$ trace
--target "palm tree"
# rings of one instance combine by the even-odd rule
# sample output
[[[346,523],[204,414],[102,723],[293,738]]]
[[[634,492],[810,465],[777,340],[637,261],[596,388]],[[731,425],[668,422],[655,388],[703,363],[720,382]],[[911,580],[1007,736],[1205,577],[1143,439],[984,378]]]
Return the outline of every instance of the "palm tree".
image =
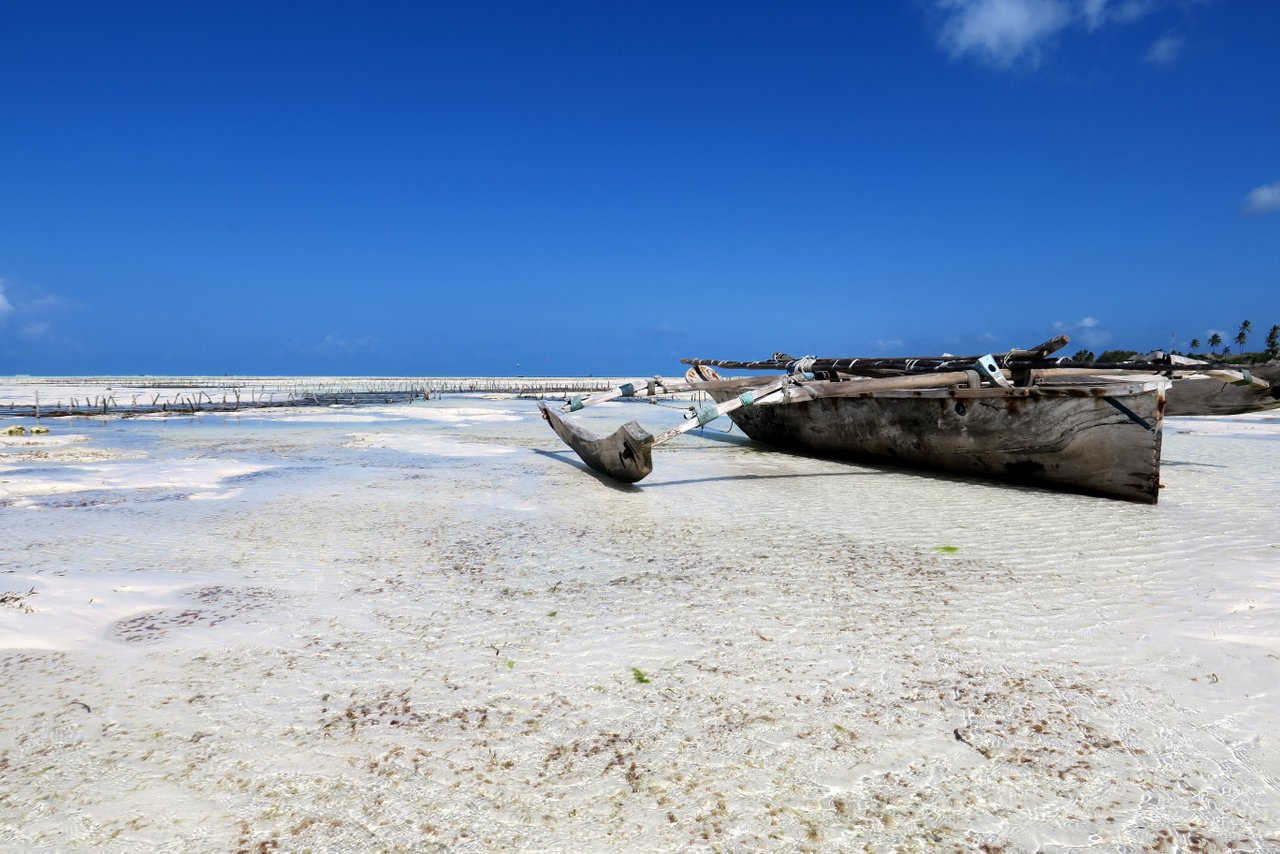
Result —
[[[1248,336],[1252,328],[1252,323],[1248,320],[1242,321],[1242,323],[1234,340],[1239,346],[1242,355],[1244,352],[1244,347]]]
[[[1220,334],[1214,331],[1209,338],[1209,346],[1212,352],[1216,352],[1217,348],[1221,346],[1223,340]]]
[[[1274,358],[1280,356],[1280,325],[1273,325],[1268,334],[1266,341],[1268,353]]]
[[[1197,338],[1193,338],[1190,343],[1190,348],[1193,354],[1200,349],[1201,345],[1201,341]]]

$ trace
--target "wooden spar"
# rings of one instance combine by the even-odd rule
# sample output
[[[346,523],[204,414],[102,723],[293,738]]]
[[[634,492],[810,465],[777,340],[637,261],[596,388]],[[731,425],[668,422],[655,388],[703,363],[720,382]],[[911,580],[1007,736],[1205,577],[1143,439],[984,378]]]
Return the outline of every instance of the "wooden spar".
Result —
[[[559,408],[561,412],[572,412],[621,398],[646,398],[654,396],[694,391],[704,391],[714,388],[732,388],[741,390],[745,386],[765,385],[778,377],[760,376],[713,382],[673,382],[661,381],[655,382],[652,395],[644,380],[638,380],[583,398],[573,399]]]
[[[705,425],[744,406],[759,405],[781,402],[787,385],[796,381],[792,376],[784,376],[761,388],[742,392],[715,405],[691,412],[692,417],[685,423],[662,433],[652,442],[655,446],[666,442],[688,431]]]
[[[951,371],[945,374],[929,374],[922,376],[883,376],[877,379],[852,379],[842,383],[835,383],[824,380],[815,380],[811,383],[797,383],[795,388],[787,389],[785,395],[787,399],[778,403],[797,403],[825,397],[858,397],[879,392],[894,392],[917,388],[940,388],[969,382],[969,371]]]
[[[1010,360],[994,356],[1001,367],[1013,372],[1022,371],[1075,370],[1077,375],[1146,374],[1183,374],[1206,373],[1210,370],[1236,375],[1236,380],[1224,377],[1224,382],[1243,381],[1245,377],[1235,369],[1239,367],[1228,363],[1208,363],[1201,365],[1180,365],[1161,362],[1129,362],[1119,363],[1085,362],[1066,359],[1026,359]],[[808,370],[819,372],[854,374],[873,371],[884,373],[909,374],[928,374],[953,371],[974,364],[966,357],[944,358],[934,357],[929,360],[883,360],[873,364],[854,364],[853,360],[831,359],[816,359]],[[778,366],[763,362],[730,362],[706,360],[682,360],[689,365],[748,370],[776,370]],[[1262,383],[1249,382],[1260,389]],[[891,362],[899,363],[896,367]]]
[[[1166,393],[1166,416],[1195,416],[1228,415],[1264,411],[1280,407],[1280,366],[1268,365],[1249,366],[1243,370],[1213,370],[1208,363],[1174,355],[1169,357],[1179,372],[1194,371],[1175,378]],[[1100,378],[1119,375],[1127,380],[1158,378],[1149,372],[1123,370],[1132,366],[1120,362],[1116,370],[1104,372],[1085,368],[1057,368],[1032,371],[1034,378],[1047,385],[1059,384],[1069,377],[1090,376]]]
[[[1163,373],[1151,371],[1123,370],[1108,371],[1086,368],[1046,368],[1033,370],[1033,377],[1047,379],[1058,378],[1091,376],[1104,379],[1118,375],[1126,379],[1137,377],[1156,379],[1166,378]]]
[[[1231,363],[1207,363],[1174,356],[1164,359],[1116,363],[1047,358],[1049,354],[1067,343],[1067,336],[1060,336],[1034,348],[991,355],[1001,367],[1015,372],[1026,371],[1044,372],[1052,370],[1071,371],[1080,376],[1111,374],[1174,374],[1201,373],[1234,383],[1246,384],[1261,391],[1271,387],[1266,380],[1255,376],[1246,377],[1239,366]],[[962,366],[968,367],[985,356],[928,356],[922,357],[865,358],[861,357],[812,357],[801,360],[789,358],[753,361],[682,359],[683,364],[738,370],[766,370],[807,371],[854,374],[869,372],[888,372],[922,374],[953,371]]]
[[[681,359],[682,364],[740,370],[783,370],[791,372],[801,369],[813,371],[839,371],[853,372],[864,369],[895,369],[920,370],[954,369],[957,364],[972,364],[987,355],[899,357],[812,357],[800,360],[780,354],[773,359],[748,362],[727,360]],[[1043,359],[1070,343],[1069,336],[1060,335],[1030,349],[1017,349],[990,355],[1003,366],[1015,361]]]
[[[568,402],[560,409],[565,412],[570,412],[607,402],[623,397],[648,396],[649,383],[653,383],[656,392],[657,387],[667,388],[660,377],[656,376],[649,380],[637,380],[591,395],[584,399],[576,396],[570,398]],[[639,395],[638,391],[643,387],[646,391],[645,395]]]

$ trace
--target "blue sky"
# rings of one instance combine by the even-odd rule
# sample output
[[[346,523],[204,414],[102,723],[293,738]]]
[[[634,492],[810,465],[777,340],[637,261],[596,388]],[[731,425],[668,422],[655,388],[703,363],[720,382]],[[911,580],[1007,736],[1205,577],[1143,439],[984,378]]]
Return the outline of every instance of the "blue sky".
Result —
[[[1280,4],[1259,0],[921,0],[906,3],[488,2],[458,3],[6,3],[0,6],[0,373],[676,374],[678,357],[759,358],[778,350],[833,355],[976,352],[1030,345],[1065,329],[1081,346],[1150,348],[1254,322],[1254,344],[1280,319]]]

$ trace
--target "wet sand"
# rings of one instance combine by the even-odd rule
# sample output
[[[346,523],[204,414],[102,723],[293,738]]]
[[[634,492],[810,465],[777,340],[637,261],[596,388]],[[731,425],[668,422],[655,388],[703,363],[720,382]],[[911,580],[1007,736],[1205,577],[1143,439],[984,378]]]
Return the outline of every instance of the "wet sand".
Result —
[[[1264,851],[1280,849],[1280,489],[1280,417],[1167,421],[1162,504],[1151,507],[768,453],[710,428],[655,453],[655,474],[634,489],[601,482],[560,445],[528,401],[454,398],[401,406],[189,418],[56,420],[50,436],[0,438],[0,595],[0,790],[0,845],[17,850],[359,850],[473,850]],[[653,428],[678,423],[675,409],[620,403],[587,413],[603,429],[634,415]]]

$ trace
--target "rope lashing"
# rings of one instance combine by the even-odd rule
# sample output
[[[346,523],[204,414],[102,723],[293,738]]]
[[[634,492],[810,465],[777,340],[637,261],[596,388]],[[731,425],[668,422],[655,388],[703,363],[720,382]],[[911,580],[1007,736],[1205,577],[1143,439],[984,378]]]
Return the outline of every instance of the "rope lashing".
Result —
[[[569,402],[570,406],[570,411],[578,411],[584,407],[581,396],[576,395],[571,397]]]
[[[697,421],[699,426],[704,426],[720,417],[720,413],[715,405],[711,404],[694,409],[694,417]]]
[[[753,405],[755,401],[754,393],[750,391],[746,391],[739,395],[738,398],[741,403],[744,407],[747,406]]]
[[[813,367],[817,360],[816,356],[808,355],[796,360],[793,369],[794,373],[808,374],[812,372]]]
[[[635,395],[635,386],[631,383],[625,383],[619,387],[620,395],[624,397],[630,397]]]

